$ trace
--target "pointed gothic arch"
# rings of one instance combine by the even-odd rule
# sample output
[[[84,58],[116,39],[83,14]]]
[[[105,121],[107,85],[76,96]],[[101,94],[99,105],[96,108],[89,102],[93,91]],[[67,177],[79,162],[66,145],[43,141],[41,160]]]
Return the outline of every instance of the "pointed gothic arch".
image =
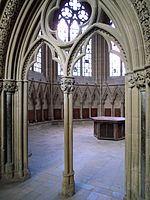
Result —
[[[27,82],[26,78],[27,68],[31,55],[42,42],[46,42],[53,51],[59,53],[60,57],[62,63],[66,63],[64,66],[64,71],[66,76],[63,83],[64,99],[68,101],[71,109],[72,106],[71,95],[73,83],[71,71],[74,65],[73,61],[79,49],[84,42],[91,37],[94,32],[98,32],[105,37],[110,37],[118,43],[125,54],[127,62],[128,69],[126,77],[126,128],[128,132],[126,140],[126,190],[127,200],[137,199],[141,197],[146,199],[150,199],[150,195],[149,190],[150,186],[149,163],[150,152],[149,143],[150,127],[149,123],[150,117],[150,109],[149,104],[150,98],[149,79],[150,51],[149,34],[150,26],[149,22],[150,16],[149,12],[150,8],[149,1],[138,1],[134,0],[117,2],[118,1],[100,0],[91,1],[87,0],[84,1],[90,4],[93,10],[97,4],[95,14],[93,11],[91,23],[88,30],[76,40],[72,46],[68,59],[65,61],[65,55],[61,53],[62,44],[55,43],[54,39],[48,35],[43,36],[37,41],[30,44],[31,39],[30,37],[33,33],[41,14],[43,8],[47,10],[51,7],[59,6],[59,1],[38,1],[30,1],[8,0],[0,17],[1,29],[1,33],[0,42],[2,42],[0,49],[0,88],[1,117],[0,121],[1,125],[1,138],[10,136],[16,140],[16,146],[13,146],[7,141],[10,146],[9,150],[4,147],[3,138],[1,145],[1,169],[0,178],[9,180],[25,178],[28,176],[27,133],[27,112],[22,110],[23,106],[27,111]],[[99,15],[101,8],[106,12],[116,25],[117,32],[106,25],[98,23],[95,15]],[[145,134],[145,140],[144,145],[146,146],[145,155],[145,168],[142,168],[146,175],[141,174],[141,161],[138,157],[142,158],[140,138],[142,134]],[[143,130],[139,124],[139,120],[141,123],[141,109],[143,90],[146,97],[146,109],[143,111],[147,119]],[[64,184],[64,193],[71,195],[74,193],[74,185],[73,174],[70,174],[71,185]],[[64,120],[68,120],[69,110],[66,106],[67,114]],[[72,128],[65,127],[65,132],[71,132]],[[16,118],[20,123],[11,126]],[[10,156],[7,158],[2,150],[3,148]],[[6,121],[6,114],[10,115],[10,121]],[[64,122],[72,125],[71,120]],[[15,154],[16,160],[13,160],[12,154]],[[65,180],[69,177],[69,172],[64,178]],[[14,108],[14,112],[12,112],[12,105]],[[5,106],[8,106],[7,113]],[[144,188],[141,186],[144,181]],[[69,47],[71,43],[66,46]],[[7,127],[8,123],[11,125]]]

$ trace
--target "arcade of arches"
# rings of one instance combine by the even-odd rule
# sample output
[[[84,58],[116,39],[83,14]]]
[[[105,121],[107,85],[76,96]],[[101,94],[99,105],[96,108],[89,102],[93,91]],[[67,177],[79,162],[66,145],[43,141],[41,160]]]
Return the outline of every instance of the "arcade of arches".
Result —
[[[28,166],[28,123],[47,121],[64,120],[64,166],[62,194],[72,196],[75,191],[75,186],[73,164],[73,119],[81,120],[91,117],[103,115],[112,116],[125,116],[126,121],[125,126],[126,143],[125,154],[125,175],[126,183],[124,199],[131,200],[150,200],[150,194],[150,78],[150,0],[128,0],[124,1],[116,0],[85,0],[81,1],[73,0],[21,0],[0,0],[0,116],[0,181],[12,182],[18,180],[23,180],[29,175]]]

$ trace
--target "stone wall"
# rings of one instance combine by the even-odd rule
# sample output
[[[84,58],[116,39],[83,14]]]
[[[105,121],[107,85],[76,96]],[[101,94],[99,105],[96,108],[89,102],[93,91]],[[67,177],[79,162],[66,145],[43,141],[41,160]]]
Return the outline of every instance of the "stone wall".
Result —
[[[121,84],[91,84],[89,83],[83,84],[75,83],[75,89],[73,95],[73,119],[87,119],[90,117],[94,117],[99,115],[114,116],[124,116],[124,84],[120,83]],[[47,82],[30,80],[28,83],[28,119],[30,123],[42,121],[53,120],[63,120],[63,93],[59,83],[56,84]]]

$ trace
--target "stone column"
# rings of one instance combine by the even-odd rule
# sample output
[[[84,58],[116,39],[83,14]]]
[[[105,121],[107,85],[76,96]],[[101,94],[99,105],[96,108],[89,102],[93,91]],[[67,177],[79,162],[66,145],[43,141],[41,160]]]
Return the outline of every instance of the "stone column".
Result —
[[[80,119],[84,118],[82,117],[83,115],[82,116],[83,110],[83,102],[81,102],[80,105]]]
[[[61,89],[63,90],[64,94],[64,165],[63,182],[62,191],[63,195],[68,196],[72,196],[75,192],[74,172],[73,169],[73,123],[72,108],[73,110],[72,101],[72,95],[74,88],[74,79],[75,78],[66,76],[67,77],[62,77],[61,82]]]
[[[12,108],[13,102],[13,95],[16,89],[16,82],[11,80],[6,80],[4,83],[4,102],[5,100],[4,109],[4,116],[5,114],[4,121],[4,128],[5,132],[4,137],[4,151],[5,157],[4,161],[5,167],[5,175],[6,179],[11,179],[13,176],[13,122],[12,124],[13,118],[13,112]]]
[[[145,200],[149,200],[150,198],[150,70],[149,68],[146,72],[146,84],[147,82],[146,87],[146,138],[145,142],[146,147],[145,148],[146,152],[145,161],[146,165],[145,166],[146,170],[145,168]]]
[[[3,109],[4,106],[3,105],[4,101],[3,100],[2,90],[3,92],[3,81],[4,80],[0,79],[0,115],[1,113],[0,122],[0,167],[1,165],[0,170],[0,178],[1,180],[1,175],[4,174],[4,166],[3,162],[4,164],[3,160],[4,161],[3,146],[3,142],[2,140],[4,131],[3,130],[4,127],[3,126],[4,122],[3,124],[3,117],[2,117],[4,112]]]
[[[121,101],[121,117],[124,117],[124,101]]]
[[[115,116],[114,107],[114,101],[111,101],[111,116]]]
[[[92,108],[92,103],[90,101],[89,106],[89,117],[91,117],[92,111],[91,112]]]
[[[145,73],[144,69],[132,73],[127,76],[129,76],[128,85],[128,89],[126,86],[126,199],[129,200],[136,199],[145,200],[147,194],[147,199],[149,199],[149,182],[150,184],[149,177],[149,158],[147,149],[149,145],[149,140],[147,140],[147,135],[149,135],[147,128],[149,128],[149,121],[147,121],[149,118],[149,114],[145,114],[148,112],[149,97],[146,93],[145,86],[146,86],[145,81]],[[146,174],[149,178],[147,180]]]
[[[132,117],[132,85],[128,86],[128,78],[126,75],[125,84],[125,93],[126,91],[125,100],[125,131],[126,129],[125,134],[125,184],[126,190],[125,198],[123,199],[128,200],[126,199],[130,200],[131,198],[131,173],[132,175],[131,168],[131,164],[132,156],[131,158],[132,146],[132,121],[131,123]]]
[[[25,177],[29,177],[30,173],[28,167],[28,127],[27,123],[28,115],[28,94],[27,96],[28,90],[28,81],[23,81],[23,91],[24,89],[23,98],[23,122],[22,126],[23,130],[23,136],[22,141],[23,141],[22,145],[23,151],[23,176]]]

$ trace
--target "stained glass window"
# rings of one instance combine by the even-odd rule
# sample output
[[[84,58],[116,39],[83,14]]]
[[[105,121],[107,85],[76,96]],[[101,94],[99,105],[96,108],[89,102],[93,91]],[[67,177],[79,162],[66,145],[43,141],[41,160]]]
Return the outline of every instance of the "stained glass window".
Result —
[[[125,65],[124,63],[119,56],[114,53],[111,53],[110,51],[109,58],[109,64],[110,72],[110,76],[124,76],[125,74]]]
[[[87,26],[83,26],[81,30],[80,26],[84,24],[88,21],[89,17],[89,13],[86,10],[84,6],[76,0],[71,0],[67,2],[66,2],[62,8],[60,13],[58,17],[58,24],[57,26],[58,36],[62,41],[66,42],[71,41],[76,38],[80,31],[83,32],[85,31],[86,27]],[[92,76],[92,60],[91,51],[92,41],[90,40],[86,48],[86,55],[76,63],[73,69],[73,75],[76,76]],[[63,75],[63,72],[61,67],[58,63],[58,75]],[[83,52],[83,48],[82,47],[79,53],[79,54]]]
[[[42,69],[42,50],[40,47],[36,55],[36,59],[34,64],[33,65],[30,69],[30,70],[41,73]],[[42,31],[40,30],[37,37],[38,38],[42,35]]]
[[[110,75],[111,77],[116,76],[124,76],[125,74],[125,66],[123,62],[119,56],[120,50],[116,44],[112,41],[111,42],[111,50],[109,54],[109,67]],[[112,21],[113,20],[110,20],[110,24],[112,28],[115,28],[115,26]]]
[[[124,76],[125,74],[125,66],[120,57],[116,54],[117,53],[120,53],[120,50],[115,43],[111,41],[111,51],[109,55],[110,72],[110,76]],[[115,53],[113,52],[117,52]]]
[[[41,73],[42,66],[41,61],[42,54],[41,47],[38,51],[36,58],[36,62],[34,63],[34,67],[33,71],[35,71]]]

